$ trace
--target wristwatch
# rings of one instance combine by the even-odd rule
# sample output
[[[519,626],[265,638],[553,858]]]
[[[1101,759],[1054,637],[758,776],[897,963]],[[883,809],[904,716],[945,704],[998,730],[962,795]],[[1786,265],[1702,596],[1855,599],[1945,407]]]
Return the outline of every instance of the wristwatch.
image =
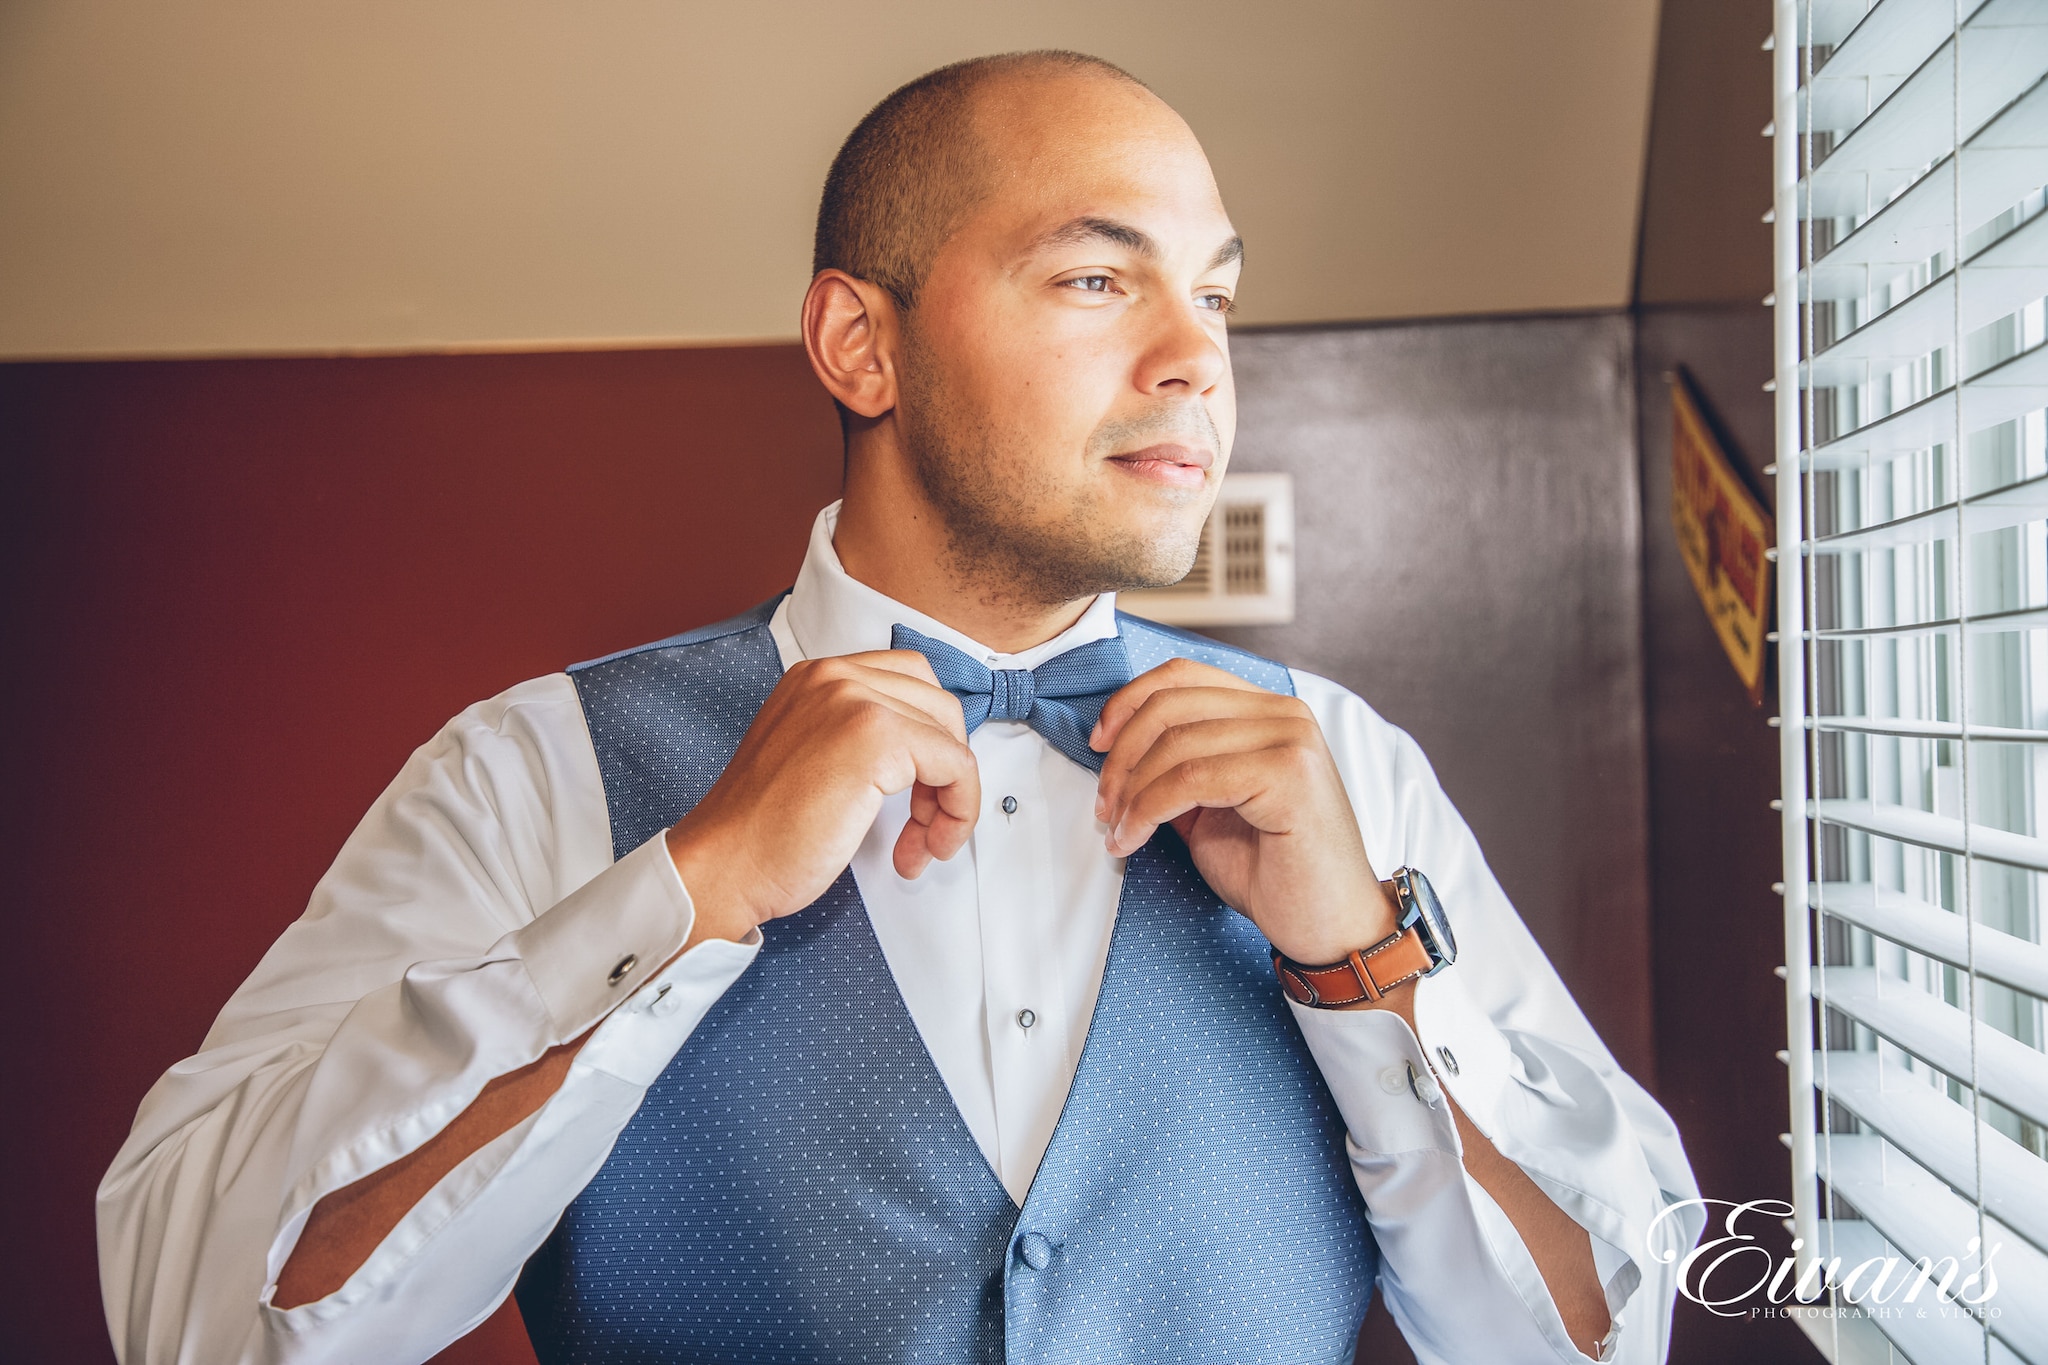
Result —
[[[1390,990],[1409,981],[1441,971],[1456,960],[1456,943],[1441,905],[1426,877],[1419,870],[1403,867],[1381,884],[1401,911],[1396,931],[1376,944],[1354,951],[1341,961],[1319,966],[1301,964],[1272,949],[1274,968],[1283,991],[1294,1001],[1314,1008],[1341,1008],[1364,1001],[1375,1001]]]

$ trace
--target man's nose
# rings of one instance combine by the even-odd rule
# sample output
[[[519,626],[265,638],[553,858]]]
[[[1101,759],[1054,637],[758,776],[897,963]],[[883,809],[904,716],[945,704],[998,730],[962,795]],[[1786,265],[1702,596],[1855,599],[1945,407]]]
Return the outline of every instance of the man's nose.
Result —
[[[1205,393],[1214,388],[1228,371],[1228,358],[1221,342],[1197,314],[1194,303],[1174,300],[1159,307],[1152,318],[1148,345],[1135,377],[1138,388],[1150,395],[1178,392]]]

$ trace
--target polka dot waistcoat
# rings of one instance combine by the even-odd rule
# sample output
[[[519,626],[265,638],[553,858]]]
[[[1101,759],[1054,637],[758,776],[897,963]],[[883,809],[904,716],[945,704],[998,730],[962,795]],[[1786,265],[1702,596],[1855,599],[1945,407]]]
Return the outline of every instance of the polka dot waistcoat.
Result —
[[[543,1365],[964,1362],[1347,1362],[1372,1289],[1377,1256],[1345,1158],[1341,1122],[1273,983],[1263,936],[1210,892],[1169,830],[1130,858],[1101,992],[1071,1092],[1024,1207],[1014,1206],[960,1118],[891,977],[850,873],[805,911],[764,927],[765,948],[678,1054],[520,1280],[518,1300]],[[604,779],[617,855],[631,850],[688,811],[720,773],[780,673],[767,605],[737,619],[573,669]],[[1136,672],[1179,654],[1219,665],[1270,688],[1292,690],[1284,667],[1128,616],[1120,624]]]

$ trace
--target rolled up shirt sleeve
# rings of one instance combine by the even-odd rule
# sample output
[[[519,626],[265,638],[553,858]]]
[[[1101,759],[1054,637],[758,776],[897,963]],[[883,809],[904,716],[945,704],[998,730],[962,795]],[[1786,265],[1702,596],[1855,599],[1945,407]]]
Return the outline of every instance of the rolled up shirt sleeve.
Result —
[[[1478,1130],[1588,1233],[1614,1325],[1598,1359],[1637,1365],[1664,1360],[1676,1287],[1668,1241],[1696,1239],[1702,1221],[1695,1205],[1660,1221],[1664,1209],[1698,1195],[1676,1128],[1655,1101],[1614,1061],[1513,909],[1415,742],[1334,682],[1296,672],[1297,691],[1315,712],[1347,783],[1375,869],[1415,866],[1432,880],[1458,940],[1458,961],[1415,985],[1415,1029],[1391,1011],[1292,1008],[1347,1126],[1347,1150],[1381,1253],[1380,1283],[1390,1310],[1421,1362],[1583,1361],[1515,1226],[1463,1167],[1462,1146],[1445,1091]]]
[[[613,862],[601,783],[571,681],[555,674],[469,709],[414,755],[350,837],[301,919],[287,930],[223,1010],[197,1055],[171,1069],[151,1091],[98,1193],[103,1296],[116,1352],[123,1362],[424,1360],[485,1318],[508,1294],[520,1268],[604,1159],[649,1087],[759,946],[710,939],[678,957],[695,918],[689,897],[659,837]],[[286,1311],[270,1306],[276,1280],[316,1202],[421,1147],[474,1100],[486,1083],[593,1029],[559,1090],[537,1113],[470,1156],[416,1204],[339,1291]]]

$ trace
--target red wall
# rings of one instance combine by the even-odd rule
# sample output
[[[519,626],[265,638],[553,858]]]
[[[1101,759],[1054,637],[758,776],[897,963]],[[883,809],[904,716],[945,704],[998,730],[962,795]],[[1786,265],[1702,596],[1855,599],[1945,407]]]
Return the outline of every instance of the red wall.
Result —
[[[97,1293],[91,1198],[146,1089],[165,1068],[195,1049],[217,1009],[302,904],[351,827],[410,751],[460,708],[529,676],[733,613],[783,587],[795,573],[813,512],[837,494],[840,443],[832,410],[795,346],[522,356],[0,365],[0,583],[5,583],[4,806],[6,1001],[6,1311],[0,1358],[50,1365],[111,1360]],[[510,1311],[443,1358],[504,1363],[532,1359]]]

